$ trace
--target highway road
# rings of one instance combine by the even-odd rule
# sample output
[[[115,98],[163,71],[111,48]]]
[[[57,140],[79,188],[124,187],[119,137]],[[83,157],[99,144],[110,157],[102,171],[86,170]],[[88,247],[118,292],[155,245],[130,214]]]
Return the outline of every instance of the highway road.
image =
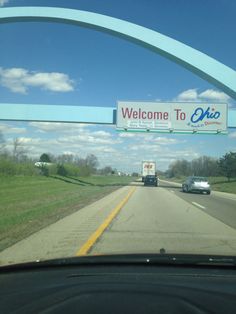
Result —
[[[236,194],[223,193],[214,191],[211,192],[213,193],[209,196],[205,194],[193,193],[183,193],[181,189],[181,184],[178,184],[162,180],[160,182],[160,186],[165,187],[171,192],[176,194],[177,196],[194,205],[205,212],[214,217],[218,219],[228,225],[236,229]]]
[[[4,250],[0,254],[0,264],[12,263],[72,256],[79,256],[89,254],[144,253],[157,253],[161,252],[172,253],[226,254],[235,256],[236,248],[236,196],[224,193],[214,192],[210,195],[192,194],[183,193],[177,184],[161,181],[159,187],[144,187],[141,182],[134,182],[129,186],[122,187],[103,198],[84,208],[35,233],[29,237]]]

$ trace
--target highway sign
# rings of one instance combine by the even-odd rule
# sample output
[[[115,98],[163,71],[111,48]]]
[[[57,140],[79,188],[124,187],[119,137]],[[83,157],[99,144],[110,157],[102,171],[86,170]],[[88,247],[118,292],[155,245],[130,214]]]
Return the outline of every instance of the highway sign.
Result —
[[[170,132],[205,133],[227,133],[227,104],[223,103],[217,103],[171,102],[148,102],[126,101],[118,101],[117,106],[117,130],[133,131]]]

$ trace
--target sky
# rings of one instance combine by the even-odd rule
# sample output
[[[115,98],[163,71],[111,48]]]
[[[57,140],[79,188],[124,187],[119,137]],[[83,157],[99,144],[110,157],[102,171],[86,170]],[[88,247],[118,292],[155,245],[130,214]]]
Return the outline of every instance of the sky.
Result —
[[[180,66],[153,52],[135,44],[108,34],[78,26],[59,23],[40,22],[14,23],[0,24],[0,103],[45,104],[116,107],[117,100],[138,101],[194,101],[227,102],[230,109],[236,109],[236,102],[216,87]],[[155,160],[158,168],[165,171],[175,159],[183,159],[191,160],[205,154],[217,158],[229,151],[236,151],[236,129],[229,129],[229,135],[198,135],[121,133],[116,131],[116,127],[111,125],[95,125],[40,122],[26,122],[0,121],[0,128],[5,140],[7,150],[12,150],[13,139],[19,138],[28,155],[36,159],[43,153],[60,154],[72,154],[82,158],[91,153],[97,156],[101,167],[109,166],[125,172],[141,171],[141,160]],[[161,0],[46,0],[0,0],[0,9],[13,6],[53,6],[70,8],[98,13],[129,21],[157,31],[203,52],[230,67],[236,71],[236,60],[235,56],[236,46],[236,2],[232,0],[171,0],[167,1]]]

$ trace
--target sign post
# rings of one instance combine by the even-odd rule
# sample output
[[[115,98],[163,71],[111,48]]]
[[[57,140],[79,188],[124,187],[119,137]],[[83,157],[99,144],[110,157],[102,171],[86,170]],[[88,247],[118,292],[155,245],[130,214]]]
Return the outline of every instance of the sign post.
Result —
[[[117,106],[117,130],[120,131],[161,132],[186,133],[227,134],[227,104],[223,103],[207,103],[181,102],[147,102],[125,101],[118,101]]]

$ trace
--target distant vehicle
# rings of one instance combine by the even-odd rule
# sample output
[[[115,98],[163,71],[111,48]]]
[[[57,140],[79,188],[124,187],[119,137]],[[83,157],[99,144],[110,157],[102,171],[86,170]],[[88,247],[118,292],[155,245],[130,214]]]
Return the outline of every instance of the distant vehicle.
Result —
[[[144,182],[145,177],[148,175],[154,175],[155,177],[156,169],[156,163],[153,161],[143,161],[142,164],[142,182]]]
[[[144,186],[150,185],[153,186],[158,186],[158,177],[157,179],[156,175],[147,175],[144,180]]]
[[[211,192],[211,188],[206,177],[202,177],[193,176],[189,177],[188,177],[184,183],[182,185],[182,191],[185,192],[197,192],[210,194]]]
[[[41,161],[35,163],[36,168],[37,167],[42,167],[54,165],[52,163],[46,162],[39,162]]]

